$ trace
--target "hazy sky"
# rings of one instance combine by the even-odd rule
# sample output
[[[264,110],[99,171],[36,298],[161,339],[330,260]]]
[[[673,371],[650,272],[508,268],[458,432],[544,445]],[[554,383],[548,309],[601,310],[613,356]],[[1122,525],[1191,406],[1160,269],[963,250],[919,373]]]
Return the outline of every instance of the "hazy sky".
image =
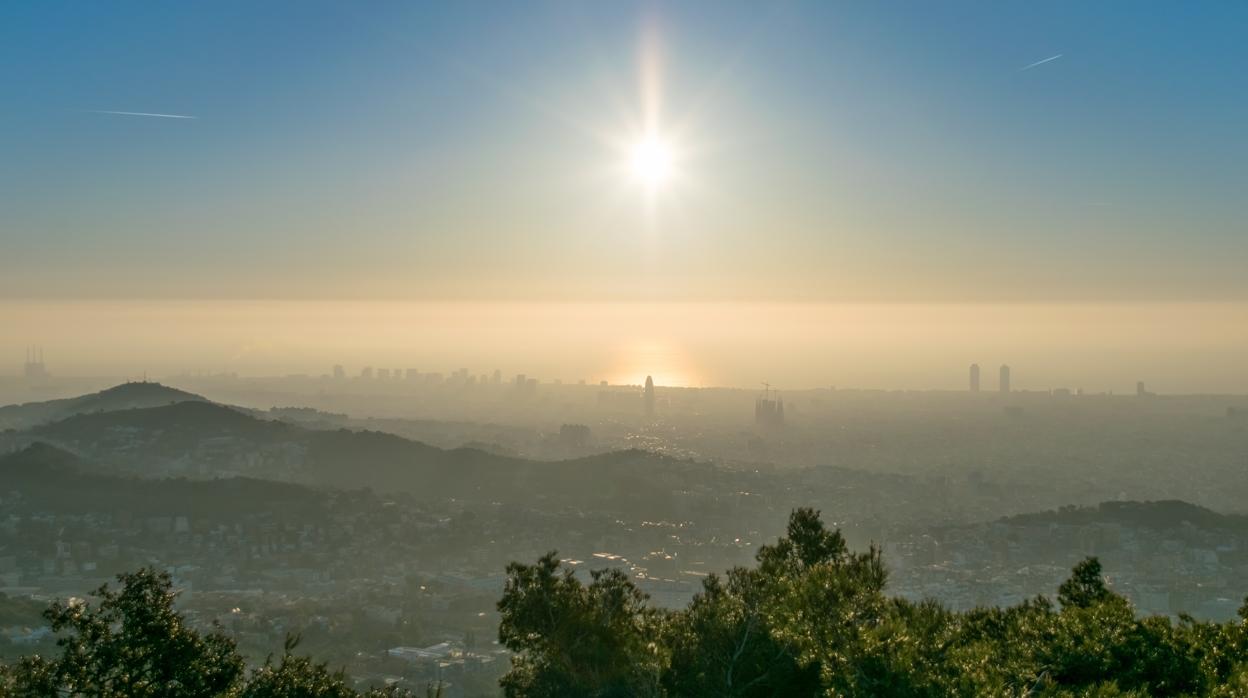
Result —
[[[501,369],[507,377],[522,372],[539,379],[640,384],[650,374],[661,385],[757,387],[763,379],[783,388],[828,387],[965,389],[969,362],[982,364],[986,386],[993,386],[999,363],[1012,364],[1016,389],[1043,390],[1059,387],[1130,392],[1141,379],[1160,392],[1248,392],[1248,372],[1241,370],[1248,343],[1244,304],[1030,304],[594,303],[247,301],[26,301],[0,304],[0,312],[16,336],[40,335],[48,346],[47,359],[53,372],[94,375],[167,376],[187,371],[231,371],[254,375],[325,374],[338,362],[354,375],[363,366],[448,373],[464,366],[477,375]]]
[[[190,300],[570,302],[1057,303],[1239,303],[1248,301],[1248,136],[1248,6],[1243,3],[483,3],[39,3],[13,3],[0,16],[0,301],[51,301],[65,313],[0,341],[8,349],[56,335],[77,302]],[[649,128],[671,149],[673,175],[662,185],[643,185],[629,170],[630,149]],[[1228,352],[1229,329],[1202,326],[1207,345]]]

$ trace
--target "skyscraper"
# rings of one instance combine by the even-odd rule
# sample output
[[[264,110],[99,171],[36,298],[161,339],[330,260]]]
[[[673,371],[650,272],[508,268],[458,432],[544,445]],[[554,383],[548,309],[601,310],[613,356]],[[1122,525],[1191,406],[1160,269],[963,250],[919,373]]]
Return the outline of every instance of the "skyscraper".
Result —
[[[646,416],[653,416],[655,408],[655,393],[654,384],[651,376],[647,375],[643,395],[643,405]]]
[[[980,391],[980,367],[976,362],[970,365],[969,374],[969,388],[970,392],[976,393]]]
[[[1009,394],[1011,390],[1010,383],[1010,367],[1004,364],[1000,367],[999,382],[999,391],[1003,394]]]

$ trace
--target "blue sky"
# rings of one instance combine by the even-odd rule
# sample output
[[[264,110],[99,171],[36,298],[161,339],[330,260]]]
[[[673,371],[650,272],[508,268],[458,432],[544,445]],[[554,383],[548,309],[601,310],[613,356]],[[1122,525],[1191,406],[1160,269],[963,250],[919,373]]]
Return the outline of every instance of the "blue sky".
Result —
[[[1244,300],[1248,174],[1247,5],[1240,3],[366,3],[46,3],[13,3],[0,18],[0,295],[9,298],[332,298],[594,300],[1099,301]],[[644,36],[653,36],[662,56],[662,130],[686,152],[680,183],[651,206],[616,172],[620,155],[608,142],[631,138],[642,110],[638,71]],[[195,116],[182,120],[100,113],[130,111]]]

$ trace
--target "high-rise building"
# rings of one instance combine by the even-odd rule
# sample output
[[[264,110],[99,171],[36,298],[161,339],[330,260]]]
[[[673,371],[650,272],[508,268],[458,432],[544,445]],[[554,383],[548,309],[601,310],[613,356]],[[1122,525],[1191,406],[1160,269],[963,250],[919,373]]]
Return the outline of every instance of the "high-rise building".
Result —
[[[970,392],[976,393],[980,391],[980,367],[976,362],[970,365],[969,374],[969,388]]]
[[[1000,367],[999,380],[999,391],[1003,394],[1008,394],[1011,392],[1010,375],[1010,367],[1004,364]]]
[[[363,380],[373,380],[374,369],[370,366],[366,366],[361,370],[360,377]]]
[[[643,395],[643,405],[646,416],[653,416],[655,408],[655,390],[653,381],[651,376],[646,376],[645,385]]]
[[[334,365],[332,371],[334,380],[343,380],[345,377],[345,370],[343,366],[339,364]]]

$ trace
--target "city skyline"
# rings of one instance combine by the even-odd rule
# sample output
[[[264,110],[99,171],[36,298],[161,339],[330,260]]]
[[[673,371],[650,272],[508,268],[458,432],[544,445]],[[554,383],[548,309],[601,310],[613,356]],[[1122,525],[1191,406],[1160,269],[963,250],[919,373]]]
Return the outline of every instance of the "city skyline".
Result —
[[[653,417],[656,407],[655,388],[699,388],[735,390],[756,390],[742,385],[697,385],[656,383],[650,374],[640,381],[589,378],[567,379],[555,376],[540,378],[519,372],[510,382],[502,380],[502,370],[497,368],[479,373],[465,367],[449,371],[434,367],[381,368],[367,363],[352,368],[336,362],[323,373],[300,373],[268,376],[259,374],[245,375],[192,370],[161,377],[153,376],[151,380],[234,376],[239,378],[331,381],[339,387],[349,383],[400,385],[410,388],[435,388],[443,386],[472,388],[477,386],[530,393],[535,386],[542,385],[639,389],[644,413]],[[21,375],[32,387],[47,387],[54,377],[104,379],[116,376],[54,375],[47,367],[44,357],[44,347],[28,347]],[[830,386],[776,386],[764,381],[761,400],[767,400],[774,391],[782,420],[783,401],[779,394],[781,390],[807,391],[825,389]],[[1023,388],[1018,392],[1084,395],[1084,387],[1059,386]],[[1004,364],[1000,367],[996,393],[1007,395],[1013,392],[1011,367]],[[969,383],[965,392],[976,394],[981,392],[980,365],[972,362],[969,369]],[[1157,395],[1145,389],[1145,381],[1135,381],[1135,396],[1142,397]],[[145,369],[141,379],[128,375],[123,377],[124,382],[149,382],[149,377]],[[847,390],[874,390],[879,388],[855,385]],[[1115,394],[1113,389],[1099,391],[1091,390],[1087,394]],[[958,392],[943,388],[928,389],[937,392]]]
[[[468,366],[512,374],[522,371],[549,379],[642,383],[649,374],[661,385],[756,386],[762,379],[788,388],[831,387],[965,390],[967,365],[972,360],[993,371],[1002,362],[1026,368],[1020,388],[1129,392],[1140,379],[1162,393],[1248,393],[1248,374],[1241,369],[1248,350],[1248,326],[1236,304],[929,305],[703,304],[463,304],[275,302],[0,302],[9,332],[0,338],[0,350],[13,359],[0,365],[0,376],[17,373],[27,344],[47,346],[52,370],[63,375],[130,376],[204,372],[248,375],[323,374],[334,364],[386,367],[436,366],[445,372]]]

